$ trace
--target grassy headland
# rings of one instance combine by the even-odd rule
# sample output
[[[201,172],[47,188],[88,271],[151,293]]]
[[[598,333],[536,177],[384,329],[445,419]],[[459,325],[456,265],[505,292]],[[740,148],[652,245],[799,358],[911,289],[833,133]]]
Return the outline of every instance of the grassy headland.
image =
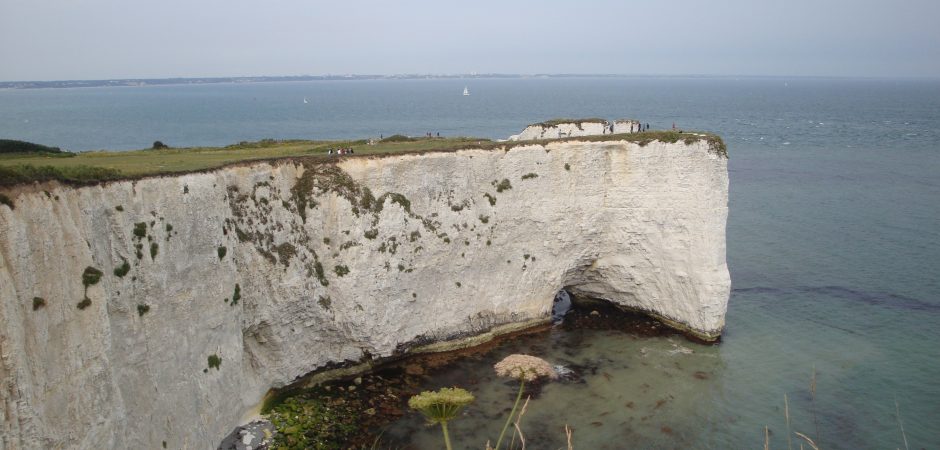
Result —
[[[326,162],[338,157],[328,155],[328,149],[351,148],[355,153],[340,158],[395,154],[454,151],[464,149],[509,149],[517,146],[566,141],[610,141],[623,140],[637,143],[642,146],[654,141],[673,143],[679,141],[690,143],[700,140],[707,141],[715,153],[727,156],[725,145],[718,136],[705,133],[685,133],[669,131],[652,131],[640,133],[579,137],[533,141],[499,142],[486,139],[462,137],[450,138],[409,138],[393,136],[370,145],[367,140],[341,141],[273,140],[268,139],[256,142],[245,142],[224,147],[206,147],[151,149],[118,152],[102,151],[78,153],[30,152],[0,153],[0,186],[9,186],[31,182],[56,180],[74,184],[90,184],[105,181],[204,171],[244,162],[296,158]]]

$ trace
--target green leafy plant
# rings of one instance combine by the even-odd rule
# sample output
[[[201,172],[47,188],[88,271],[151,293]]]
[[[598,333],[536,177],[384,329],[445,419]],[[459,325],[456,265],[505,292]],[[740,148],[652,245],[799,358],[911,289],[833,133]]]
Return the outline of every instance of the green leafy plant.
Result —
[[[343,265],[336,265],[334,268],[334,272],[339,276],[341,277],[349,273],[349,270],[347,266]]]
[[[147,313],[150,309],[149,305],[143,304],[139,304],[138,303],[137,308],[138,315],[142,317],[143,315]]]
[[[240,286],[237,282],[234,288],[234,293],[233,293],[231,305],[234,306],[237,304],[241,297],[240,292],[241,291]]]
[[[218,370],[220,370],[220,366],[222,361],[221,357],[215,354],[213,354],[208,356],[207,360],[208,364],[208,368],[214,368]]]
[[[268,418],[278,431],[270,448],[281,450],[337,450],[351,448],[341,444],[349,441],[358,430],[359,412],[347,403],[340,404],[322,400],[320,396],[310,398],[304,397],[292,397],[273,407],[268,412]]]
[[[32,308],[34,311],[44,307],[46,305],[46,301],[44,298],[40,297],[34,297],[32,300]]]
[[[523,180],[524,180],[536,178],[538,177],[538,174],[534,173],[527,173],[520,178]]]
[[[150,247],[150,251],[151,259],[153,260],[157,256],[159,248],[159,246],[156,242],[152,242]]]
[[[83,310],[89,306],[90,306],[92,302],[91,301],[88,297],[84,297],[84,299],[77,304],[77,308],[81,310]]]
[[[565,163],[564,165],[564,169],[567,171],[570,171],[570,165],[569,163]]]
[[[448,430],[448,423],[456,418],[461,409],[472,403],[475,399],[471,393],[463,389],[456,388],[443,388],[437,391],[425,391],[410,398],[408,402],[409,407],[422,413],[430,424],[440,424],[443,434],[447,450],[453,450]]]
[[[508,190],[512,188],[510,181],[508,179],[504,179],[497,184],[495,184],[495,186],[498,194],[506,190]]]
[[[85,269],[82,275],[82,281],[87,291],[87,287],[93,285],[97,284],[100,280],[103,274],[99,269],[89,266],[85,268]]]
[[[489,202],[491,206],[495,206],[496,202],[496,197],[488,193],[484,193],[484,197],[486,197]]]
[[[124,277],[128,273],[130,269],[130,265],[126,259],[122,258],[122,264],[118,267],[113,270],[114,275],[120,277]]]
[[[147,226],[146,222],[140,222],[135,224],[133,231],[134,236],[141,238],[146,237],[147,233]]]
[[[217,253],[219,260],[221,260],[226,256],[227,252],[227,248],[224,246],[219,246],[217,249]]]

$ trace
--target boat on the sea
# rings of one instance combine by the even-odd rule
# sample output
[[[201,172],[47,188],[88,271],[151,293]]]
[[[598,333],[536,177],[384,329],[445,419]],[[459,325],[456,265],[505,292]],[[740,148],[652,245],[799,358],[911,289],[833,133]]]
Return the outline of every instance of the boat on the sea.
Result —
[[[470,94],[468,89],[469,88],[465,86],[465,87],[463,91],[463,95],[465,96],[469,96]]]
[[[308,102],[307,98],[305,97],[304,96],[303,103],[305,104],[309,103]]]

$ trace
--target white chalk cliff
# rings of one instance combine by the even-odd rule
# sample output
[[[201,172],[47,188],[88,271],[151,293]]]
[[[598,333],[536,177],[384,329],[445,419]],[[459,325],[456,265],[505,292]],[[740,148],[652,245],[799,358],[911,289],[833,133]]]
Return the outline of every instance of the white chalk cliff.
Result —
[[[613,134],[635,133],[641,131],[641,124],[637,120],[623,119],[616,120],[612,123],[601,119],[583,119],[575,121],[561,121],[557,120],[529,125],[520,134],[509,136],[508,141],[518,141],[552,139],[574,137],[595,136]]]
[[[65,448],[162,448],[210,449],[255,410],[267,391],[329,365],[391,356],[418,345],[484,333],[502,325],[547,322],[555,293],[562,289],[651,313],[702,338],[716,338],[722,330],[730,285],[724,252],[728,194],[727,159],[705,140],[641,145],[623,140],[518,145],[508,150],[471,150],[343,159],[330,163],[273,162],[249,163],[206,172],[74,187],[52,183],[7,189],[16,207],[0,206],[0,449]],[[83,287],[86,266],[103,271],[99,282]],[[121,277],[114,273],[126,260],[130,269]],[[209,367],[210,356],[220,357],[220,364]],[[91,305],[77,307],[86,295]]]

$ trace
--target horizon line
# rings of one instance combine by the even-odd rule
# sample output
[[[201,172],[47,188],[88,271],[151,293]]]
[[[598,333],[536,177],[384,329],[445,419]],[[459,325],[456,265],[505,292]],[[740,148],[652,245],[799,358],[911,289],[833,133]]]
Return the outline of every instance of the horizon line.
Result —
[[[802,79],[839,79],[884,80],[900,79],[907,80],[939,80],[940,76],[858,76],[836,75],[790,75],[694,74],[586,73],[501,73],[497,72],[481,73],[472,72],[468,73],[408,73],[386,74],[334,74],[330,73],[315,75],[308,74],[296,75],[190,76],[157,77],[68,79],[46,80],[22,80],[0,81],[0,89],[7,88],[81,87],[101,87],[111,83],[125,83],[116,86],[127,86],[127,83],[190,84],[197,82],[219,83],[281,81],[319,81],[393,79],[419,79],[528,78],[575,78],[580,77],[619,78],[779,78]],[[70,82],[76,85],[62,85]]]

